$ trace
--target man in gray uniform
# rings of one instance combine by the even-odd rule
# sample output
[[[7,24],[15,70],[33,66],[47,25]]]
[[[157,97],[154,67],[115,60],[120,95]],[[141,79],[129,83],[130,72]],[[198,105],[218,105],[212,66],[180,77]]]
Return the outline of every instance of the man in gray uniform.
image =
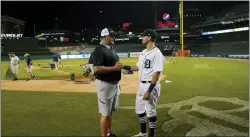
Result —
[[[112,118],[111,120],[112,111],[116,111],[118,107],[119,95],[120,91],[119,86],[119,82],[121,79],[121,70],[122,66],[119,62],[119,58],[115,51],[114,50],[112,45],[114,44],[114,38],[115,32],[110,29],[106,28],[102,30],[101,35],[101,41],[100,46],[96,47],[89,59],[88,65],[89,64],[93,64],[94,68],[94,75],[96,79],[95,82],[95,86],[97,90],[98,100],[99,112],[101,115],[100,124],[102,137],[106,137],[107,136],[112,137],[110,136],[115,137],[116,135],[111,132],[111,124]]]
[[[172,56],[170,62],[175,62],[175,58],[176,50],[176,45],[172,45]]]

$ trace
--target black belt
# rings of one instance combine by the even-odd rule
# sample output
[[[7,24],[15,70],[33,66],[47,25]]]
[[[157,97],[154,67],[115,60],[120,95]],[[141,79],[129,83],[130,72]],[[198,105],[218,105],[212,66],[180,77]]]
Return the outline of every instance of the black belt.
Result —
[[[98,79],[98,80],[111,84],[115,85],[118,84],[119,81],[107,81]]]
[[[141,83],[151,83],[151,81],[141,81]]]

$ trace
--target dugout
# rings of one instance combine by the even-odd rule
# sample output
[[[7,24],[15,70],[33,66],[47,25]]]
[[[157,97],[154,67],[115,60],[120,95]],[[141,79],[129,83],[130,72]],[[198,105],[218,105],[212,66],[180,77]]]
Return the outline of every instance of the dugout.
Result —
[[[5,15],[1,16],[1,34],[24,34],[25,25],[25,21],[12,17],[10,16]]]

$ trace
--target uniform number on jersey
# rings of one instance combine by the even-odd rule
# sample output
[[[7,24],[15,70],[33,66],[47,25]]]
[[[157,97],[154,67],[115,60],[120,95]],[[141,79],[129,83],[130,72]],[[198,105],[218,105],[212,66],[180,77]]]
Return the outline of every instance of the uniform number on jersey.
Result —
[[[147,59],[146,59],[144,63],[144,68],[149,69],[150,67],[151,61]]]

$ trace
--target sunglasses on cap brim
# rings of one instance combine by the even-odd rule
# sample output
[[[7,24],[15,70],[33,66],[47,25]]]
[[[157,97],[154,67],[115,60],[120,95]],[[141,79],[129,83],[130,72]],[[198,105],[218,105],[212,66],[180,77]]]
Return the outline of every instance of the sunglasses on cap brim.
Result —
[[[119,35],[115,34],[109,34],[111,35],[107,35],[113,38],[117,37]]]
[[[145,36],[152,37],[149,35],[142,35],[139,37],[143,38],[141,37],[147,37]]]

